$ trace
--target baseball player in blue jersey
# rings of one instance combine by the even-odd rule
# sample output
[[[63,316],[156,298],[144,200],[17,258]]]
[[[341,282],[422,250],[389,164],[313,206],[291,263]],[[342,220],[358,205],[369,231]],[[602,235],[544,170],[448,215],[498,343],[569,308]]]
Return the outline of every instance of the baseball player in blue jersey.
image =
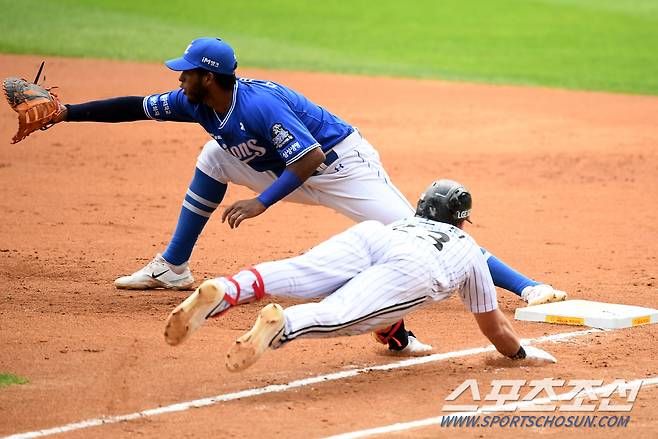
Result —
[[[456,293],[474,316],[481,331],[493,344],[499,352],[513,359],[529,359],[539,363],[554,363],[556,359],[543,350],[529,346],[522,346],[511,325],[498,308],[495,288],[484,256],[475,242],[463,229],[471,208],[471,195],[465,187],[451,180],[440,180],[433,183],[421,196],[414,216],[386,226],[376,221],[364,221],[335,236],[297,257],[258,264],[247,272],[206,281],[169,315],[165,329],[165,341],[174,346],[184,341],[211,316],[221,314],[237,304],[269,295],[322,300],[293,306],[284,310],[278,304],[271,304],[262,309],[253,328],[234,343],[226,356],[226,366],[231,371],[243,370],[255,362],[269,347],[277,348],[296,339],[307,338],[325,338],[374,332],[383,337],[408,338],[397,329],[391,334],[382,334],[382,328],[394,326],[408,313],[428,304],[442,301]],[[320,259],[327,264],[316,264]]]
[[[194,282],[189,266],[189,260],[197,240],[207,221],[223,200],[229,182],[249,187],[260,195],[250,199],[236,201],[224,210],[221,218],[232,228],[237,227],[245,220],[259,215],[280,200],[327,206],[358,222],[373,219],[386,224],[413,215],[413,208],[391,181],[381,163],[377,152],[357,129],[295,91],[274,82],[235,77],[237,61],[232,47],[218,38],[200,38],[192,41],[181,57],[164,63],[171,69],[180,72],[180,89],[145,96],[128,96],[67,106],[57,121],[82,121],[119,122],[152,119],[162,121],[197,122],[213,137],[204,147],[198,158],[194,175],[186,194],[175,231],[163,254],[158,254],[145,268],[115,281],[116,288],[137,289],[163,288],[190,289]],[[485,254],[495,285],[512,291],[531,304],[563,300],[567,294],[521,275],[490,254]],[[394,349],[411,349],[410,345],[390,345]]]

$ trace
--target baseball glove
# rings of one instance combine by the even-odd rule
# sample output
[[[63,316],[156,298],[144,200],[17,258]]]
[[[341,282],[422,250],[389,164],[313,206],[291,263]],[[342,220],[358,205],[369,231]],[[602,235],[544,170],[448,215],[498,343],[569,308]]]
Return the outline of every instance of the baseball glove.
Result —
[[[19,123],[18,130],[12,139],[12,143],[16,143],[22,140],[37,129],[44,130],[49,128],[57,122],[57,118],[65,108],[59,101],[56,94],[49,91],[53,88],[46,89],[38,85],[19,78],[11,77],[3,80],[3,88],[5,96],[9,104],[18,114]]]

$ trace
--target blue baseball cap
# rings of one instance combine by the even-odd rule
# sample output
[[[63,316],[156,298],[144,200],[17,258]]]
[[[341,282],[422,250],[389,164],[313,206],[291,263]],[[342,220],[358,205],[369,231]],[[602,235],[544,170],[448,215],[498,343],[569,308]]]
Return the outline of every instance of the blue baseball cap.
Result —
[[[227,75],[233,75],[237,66],[237,60],[232,47],[225,42],[218,38],[202,37],[192,41],[185,51],[182,57],[166,61],[165,65],[172,70],[177,71],[192,70],[190,69],[201,68],[215,73]]]

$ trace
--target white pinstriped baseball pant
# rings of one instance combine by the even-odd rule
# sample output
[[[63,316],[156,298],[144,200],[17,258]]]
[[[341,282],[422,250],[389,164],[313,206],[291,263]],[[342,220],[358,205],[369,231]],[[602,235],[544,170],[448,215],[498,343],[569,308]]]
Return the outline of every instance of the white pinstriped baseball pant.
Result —
[[[322,298],[320,302],[300,304],[284,309],[285,327],[281,344],[297,338],[319,338],[363,334],[388,326],[402,319],[404,315],[432,300],[433,282],[432,269],[433,251],[431,246],[402,232],[396,232],[376,221],[364,221],[320,244],[302,255],[284,260],[261,263],[254,267],[262,277],[265,293],[269,295],[311,299]],[[244,270],[232,277],[240,285],[242,301],[254,298],[253,283],[256,277],[250,270]],[[232,283],[224,279],[232,296],[236,290]]]

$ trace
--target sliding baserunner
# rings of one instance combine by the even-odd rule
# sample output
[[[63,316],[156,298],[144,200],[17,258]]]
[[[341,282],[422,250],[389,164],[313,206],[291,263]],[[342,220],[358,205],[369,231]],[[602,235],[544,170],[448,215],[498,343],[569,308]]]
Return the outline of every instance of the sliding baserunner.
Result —
[[[165,328],[165,340],[173,346],[187,339],[209,317],[225,312],[233,306],[269,295],[310,299],[323,298],[320,302],[302,304],[283,309],[279,304],[269,304],[261,310],[252,329],[236,341],[226,355],[226,367],[232,371],[243,370],[255,362],[269,347],[278,348],[296,339],[346,336],[374,332],[386,343],[392,338],[404,343],[409,335],[399,323],[406,314],[429,304],[442,301],[456,292],[473,315],[480,329],[500,353],[514,359],[528,359],[549,363],[557,360],[542,349],[522,345],[511,325],[498,308],[495,288],[484,257],[478,245],[462,228],[470,215],[471,195],[465,187],[451,180],[441,180],[433,183],[419,198],[415,216],[386,225],[376,221],[364,221],[333,237],[300,256],[282,260],[262,263],[232,276],[208,280],[170,314]]]

